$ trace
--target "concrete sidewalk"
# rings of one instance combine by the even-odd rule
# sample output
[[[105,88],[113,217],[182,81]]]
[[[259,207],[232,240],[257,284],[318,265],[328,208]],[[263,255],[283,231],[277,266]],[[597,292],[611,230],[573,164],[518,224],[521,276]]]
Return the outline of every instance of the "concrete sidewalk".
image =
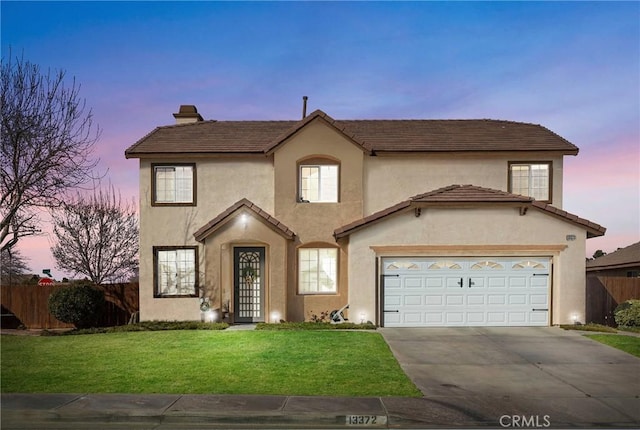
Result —
[[[127,428],[154,429],[245,428],[284,428],[288,429],[317,428],[386,428],[499,427],[497,421],[489,421],[477,416],[471,416],[439,401],[422,398],[361,398],[282,396],[212,395],[192,395],[72,394],[2,394],[2,429],[123,429]]]

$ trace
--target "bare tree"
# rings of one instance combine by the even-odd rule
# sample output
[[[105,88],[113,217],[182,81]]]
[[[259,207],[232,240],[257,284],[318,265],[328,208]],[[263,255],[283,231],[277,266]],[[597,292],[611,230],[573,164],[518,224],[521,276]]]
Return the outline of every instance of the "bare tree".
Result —
[[[15,250],[8,249],[0,251],[0,285],[11,285],[19,281],[19,277],[29,272],[29,267],[27,264],[27,260],[18,249],[13,249]]]
[[[137,273],[138,264],[139,232],[135,203],[124,204],[119,193],[111,186],[105,190],[98,186],[90,196],[78,194],[73,200],[64,203],[57,209],[52,211],[55,241],[52,247],[52,252],[59,268],[87,276],[90,280],[97,284],[109,281],[126,280]]]
[[[91,109],[86,110],[86,101],[79,97],[80,86],[73,80],[65,87],[65,71],[42,73],[38,66],[20,58],[12,60],[9,53],[8,60],[2,59],[1,66],[0,121],[1,125],[0,180],[0,250],[12,249],[21,237],[39,234],[39,208],[49,208],[57,206],[68,191],[90,181],[97,162],[91,159],[92,148],[99,135],[99,129],[93,126]]]

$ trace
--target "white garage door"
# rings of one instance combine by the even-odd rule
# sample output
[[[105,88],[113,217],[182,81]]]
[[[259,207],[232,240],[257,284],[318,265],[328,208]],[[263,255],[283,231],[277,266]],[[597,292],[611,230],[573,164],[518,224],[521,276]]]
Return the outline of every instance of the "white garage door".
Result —
[[[550,259],[537,257],[506,258],[502,257],[470,258],[383,258],[382,263],[382,304],[384,327],[457,326],[547,326],[549,318],[549,295]]]

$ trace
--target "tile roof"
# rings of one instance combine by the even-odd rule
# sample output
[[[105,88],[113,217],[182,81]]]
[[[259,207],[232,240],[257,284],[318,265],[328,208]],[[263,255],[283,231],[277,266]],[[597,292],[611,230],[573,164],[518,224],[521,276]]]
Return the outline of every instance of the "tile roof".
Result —
[[[461,152],[506,151],[559,151],[565,154],[576,155],[579,149],[562,137],[540,125],[508,121],[483,119],[461,120],[388,120],[380,119],[358,120],[335,120],[319,109],[300,121],[207,121],[158,127],[124,151],[127,158],[135,158],[153,155],[190,154],[267,154],[273,151],[284,141],[310,122],[316,120],[324,120],[365,151],[369,153],[401,152]]]
[[[547,204],[536,201],[532,198],[513,194],[498,190],[470,185],[452,185],[412,197],[391,207],[375,213],[334,230],[334,237],[338,239],[347,236],[356,231],[380,221],[388,216],[414,208],[437,206],[503,204],[516,205],[527,209],[531,207],[579,226],[586,230],[588,237],[603,236],[606,230],[604,227]]]
[[[225,221],[234,215],[238,211],[245,208],[253,213],[269,227],[287,239],[291,240],[295,237],[295,233],[282,223],[265,211],[247,199],[243,198],[225,210],[202,227],[195,232],[194,236],[196,240],[202,242],[207,237],[212,234],[225,223]]]
[[[587,261],[586,266],[586,271],[594,271],[612,269],[630,267],[640,267],[640,241],[624,248],[619,249],[613,252],[592,260]]]

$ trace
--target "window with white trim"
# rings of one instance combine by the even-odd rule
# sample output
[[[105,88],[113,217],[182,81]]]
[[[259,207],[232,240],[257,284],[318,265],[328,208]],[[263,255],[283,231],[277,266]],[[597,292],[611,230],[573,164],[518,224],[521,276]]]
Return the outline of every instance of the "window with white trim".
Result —
[[[545,162],[541,163],[509,163],[509,192],[533,198],[537,200],[546,201],[551,201],[551,162]]]
[[[190,205],[195,203],[195,165],[192,164],[188,165],[153,165],[153,204],[181,204]]]
[[[176,247],[154,247],[154,265],[155,297],[197,297],[198,291],[197,248],[193,247],[180,248]]]
[[[329,294],[337,292],[338,260],[338,248],[300,248],[298,252],[299,268],[298,272],[299,294]]]
[[[338,188],[339,165],[300,165],[299,178],[300,189],[299,198],[301,202],[322,203],[333,203],[338,202]]]

